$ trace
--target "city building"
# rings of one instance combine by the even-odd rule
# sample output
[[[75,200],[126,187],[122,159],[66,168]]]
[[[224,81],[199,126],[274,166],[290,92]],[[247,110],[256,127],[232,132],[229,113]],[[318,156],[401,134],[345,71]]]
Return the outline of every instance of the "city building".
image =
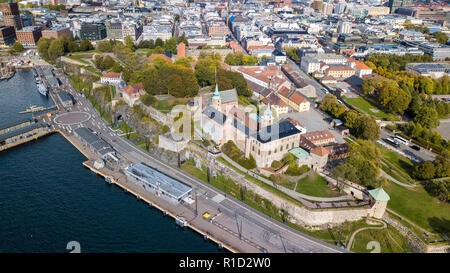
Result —
[[[27,27],[20,29],[22,30],[17,30],[16,33],[17,41],[23,45],[25,47],[35,47],[38,41],[42,36],[41,28],[37,26],[29,26]]]
[[[287,87],[283,87],[278,93],[279,97],[287,104],[295,110],[299,112],[309,111],[310,106],[310,102],[299,92],[294,89],[288,89]]]
[[[337,32],[340,33],[351,33],[352,31],[352,23],[347,21],[339,21],[337,28]]]
[[[101,83],[107,84],[116,85],[118,86],[122,84],[121,73],[109,72],[105,74],[101,77]]]
[[[13,44],[16,39],[16,34],[13,26],[0,26],[0,45],[5,45],[9,46]]]
[[[352,58],[348,58],[348,61],[350,65],[354,70],[355,68],[355,74],[359,77],[361,77],[365,75],[369,75],[372,74],[372,69],[365,64]]]
[[[134,84],[130,84],[123,88],[124,92],[122,92],[124,101],[131,107],[135,104],[138,99],[139,101],[140,96],[145,94],[145,91],[142,83],[138,83]]]
[[[418,75],[434,78],[439,78],[445,75],[450,76],[450,63],[410,63],[406,64],[405,69],[405,71],[409,71],[414,73]]]
[[[116,151],[104,140],[96,134],[89,129],[85,127],[80,127],[73,130],[74,135],[80,138],[81,142],[93,152],[101,156],[102,159],[111,158],[117,160],[116,156]]]
[[[13,0],[9,0],[8,3],[0,3],[0,9],[2,10],[3,20],[3,24],[6,26],[11,26],[15,28],[15,30],[19,30],[23,28],[23,24],[21,18],[18,5],[17,3],[12,1]]]
[[[73,106],[74,102],[72,97],[68,92],[64,91],[60,91],[59,93],[58,91],[58,96],[61,102],[65,107],[69,107]]]
[[[63,36],[71,37],[72,35],[70,28],[61,26],[57,26],[59,27],[55,27],[48,29],[42,30],[42,37],[47,38],[55,38],[55,39],[59,38]]]
[[[106,26],[107,38],[113,40],[119,40],[123,38],[124,37],[122,33],[122,23],[118,21],[114,21],[108,20],[110,21],[106,21],[105,26]]]
[[[412,2],[412,0],[389,0],[389,1],[388,5],[390,9],[390,13],[394,13],[396,12],[398,8],[404,7],[408,7],[411,6]]]
[[[345,78],[343,79],[350,77],[355,74],[355,69],[352,68],[352,67],[344,65],[340,65],[336,66],[331,66],[325,70],[325,75],[330,76],[331,76],[338,79],[341,78]]]
[[[81,25],[80,34],[80,38],[83,40],[102,40],[107,37],[107,34],[105,24],[101,23],[82,23]]]

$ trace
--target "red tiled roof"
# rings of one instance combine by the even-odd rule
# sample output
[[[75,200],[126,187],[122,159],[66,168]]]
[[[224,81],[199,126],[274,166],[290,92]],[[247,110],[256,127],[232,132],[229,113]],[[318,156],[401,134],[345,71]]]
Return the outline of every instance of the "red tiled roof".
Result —
[[[126,93],[130,95],[137,94],[144,90],[143,84],[141,83],[135,83],[137,84],[132,84],[125,87],[124,90]]]
[[[348,58],[348,61],[351,62],[355,63],[356,68],[358,68],[360,70],[373,70],[370,67],[363,63],[352,58]]]
[[[120,73],[110,72],[107,73],[102,76],[102,78],[114,78],[119,79],[120,77]]]
[[[328,154],[329,153],[327,149],[321,146],[317,147],[314,148],[309,152],[315,154],[319,156],[324,156]]]

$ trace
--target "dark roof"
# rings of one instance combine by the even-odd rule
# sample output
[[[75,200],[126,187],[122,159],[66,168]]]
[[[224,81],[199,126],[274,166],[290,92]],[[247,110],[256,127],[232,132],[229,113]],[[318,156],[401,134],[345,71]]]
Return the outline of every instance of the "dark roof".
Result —
[[[11,121],[7,121],[0,124],[0,130],[1,130],[13,127],[20,124],[28,122],[36,122],[32,119],[24,117],[21,117],[17,120]]]
[[[219,124],[222,125],[224,124],[226,120],[226,116],[218,110],[210,106],[209,106],[204,109],[203,114],[207,116],[209,118],[213,120]]]
[[[60,91],[58,94],[61,100],[64,101],[72,101],[72,98],[70,94],[65,91]]]
[[[258,132],[257,138],[259,142],[265,143],[269,142],[273,140],[284,138],[295,134],[300,133],[300,132],[292,123],[287,120],[286,120],[279,123],[269,126],[260,129]]]
[[[29,125],[7,133],[0,135],[0,141],[2,141],[13,137],[19,135],[23,134],[38,128],[43,127],[44,127],[44,125],[39,123],[36,123]]]
[[[355,75],[352,76],[344,80],[345,81],[354,86],[358,88],[362,88],[363,79]]]

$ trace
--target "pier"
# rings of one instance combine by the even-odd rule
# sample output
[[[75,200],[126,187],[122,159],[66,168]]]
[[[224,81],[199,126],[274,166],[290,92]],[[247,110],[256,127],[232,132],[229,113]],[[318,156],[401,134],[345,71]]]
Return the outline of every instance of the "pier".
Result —
[[[168,202],[162,206],[158,205],[155,200],[156,198],[152,198],[150,193],[143,191],[131,183],[127,183],[125,176],[119,172],[112,172],[106,168],[102,168],[102,170],[99,170],[94,167],[94,160],[88,160],[82,163],[86,168],[87,168],[98,175],[102,176],[108,183],[113,184],[123,189],[125,192],[130,193],[135,196],[138,200],[142,200],[147,203],[152,207],[156,208],[161,211],[164,215],[168,215],[174,219],[174,223],[179,217],[176,213],[184,213],[172,205],[172,210],[165,209],[169,204]],[[233,253],[238,253],[238,251],[231,246],[216,238],[212,236],[209,232],[201,230],[187,220],[186,226],[197,232],[205,238],[209,239],[214,242],[220,247],[224,248]],[[163,200],[158,200],[161,202],[166,202]]]
[[[55,105],[48,107],[38,106],[40,107],[31,107],[27,109],[24,111],[19,112],[20,114],[31,113],[38,112],[42,111],[49,110],[57,108],[57,106]]]

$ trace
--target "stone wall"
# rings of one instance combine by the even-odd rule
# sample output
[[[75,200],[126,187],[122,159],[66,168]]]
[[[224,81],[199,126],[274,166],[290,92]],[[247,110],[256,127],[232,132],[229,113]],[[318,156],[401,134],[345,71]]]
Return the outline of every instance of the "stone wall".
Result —
[[[135,104],[138,104],[145,112],[147,114],[152,118],[158,122],[169,126],[173,123],[173,120],[171,116],[163,113],[156,109],[152,107],[144,105],[142,102],[139,101]]]
[[[212,155],[204,154],[197,154],[198,151],[192,151],[190,156],[197,157],[196,162],[200,160],[203,165],[209,165],[209,167],[233,180],[236,183],[270,201],[275,206],[280,209],[285,209],[289,215],[288,220],[298,225],[301,225],[310,229],[320,229],[325,228],[329,225],[338,225],[347,221],[356,221],[364,218],[368,215],[372,215],[373,211],[373,207],[368,207],[348,208],[342,209],[338,208],[328,209],[309,209],[303,206],[300,206],[284,199],[245,179],[245,176],[217,160]]]
[[[386,215],[384,215],[382,219],[392,226],[400,232],[406,239],[408,244],[414,252],[421,253],[426,253],[427,251],[428,246],[413,232],[408,228],[404,226],[400,223],[394,220]]]

